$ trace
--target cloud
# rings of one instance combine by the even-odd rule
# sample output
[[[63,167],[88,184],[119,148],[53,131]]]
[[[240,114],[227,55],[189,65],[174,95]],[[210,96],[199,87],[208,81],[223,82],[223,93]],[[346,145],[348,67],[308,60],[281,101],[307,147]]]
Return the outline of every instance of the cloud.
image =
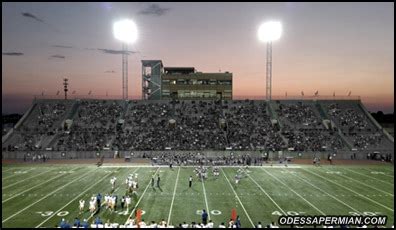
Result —
[[[24,53],[18,52],[3,52],[2,55],[15,56],[20,56],[24,55]]]
[[[37,21],[44,23],[45,22],[41,19],[30,13],[26,12],[21,14],[25,17],[28,17],[36,20]]]
[[[109,71],[105,71],[105,73],[117,73],[113,70],[107,70]]]
[[[65,59],[65,56],[61,55],[52,55],[50,58],[50,59],[55,58],[61,59]]]
[[[139,14],[147,15],[160,16],[164,15],[171,9],[167,8],[163,8],[161,7],[157,4],[151,4],[149,7],[143,10],[139,11]]]
[[[54,45],[51,47],[64,48],[75,48],[71,46],[58,45]]]
[[[50,28],[55,31],[59,33],[60,32],[61,32],[60,30],[56,28],[57,27],[53,25],[48,23],[34,15],[30,13],[26,12],[20,14],[22,14],[22,16],[30,18],[42,23],[47,25]]]
[[[106,54],[125,54],[129,55],[130,54],[136,53],[138,52],[132,51],[127,51],[119,50],[103,49],[97,49],[99,50]]]

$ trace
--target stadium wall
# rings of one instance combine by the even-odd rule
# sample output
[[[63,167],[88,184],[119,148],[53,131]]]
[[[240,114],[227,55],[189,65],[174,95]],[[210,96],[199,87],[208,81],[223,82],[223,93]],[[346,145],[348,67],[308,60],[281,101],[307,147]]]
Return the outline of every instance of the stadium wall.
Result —
[[[366,160],[368,153],[372,154],[377,153],[380,157],[381,153],[385,155],[390,153],[394,160],[394,152],[386,151],[378,151],[368,150],[366,151],[338,151],[337,153],[323,152],[300,152],[282,151],[282,153],[276,152],[269,152],[268,155],[270,159],[276,160],[283,159],[286,157],[294,159],[312,159],[316,155],[325,161],[331,153],[333,159],[348,160],[355,154],[357,160]],[[42,154],[46,155],[51,159],[91,159],[100,158],[102,155],[106,158],[114,158],[114,151],[101,151],[98,156],[96,151],[6,151],[2,153],[2,159],[24,159],[25,154],[29,158],[28,154],[30,154],[30,158],[36,154]],[[133,158],[144,158],[145,154],[147,159],[152,157],[150,156],[157,156],[164,153],[173,154],[178,154],[199,153],[208,157],[229,156],[232,152],[234,156],[238,156],[248,154],[252,157],[256,157],[263,156],[264,152],[256,151],[118,151],[118,158],[125,158],[125,156],[130,156]],[[131,156],[132,152],[134,156]]]

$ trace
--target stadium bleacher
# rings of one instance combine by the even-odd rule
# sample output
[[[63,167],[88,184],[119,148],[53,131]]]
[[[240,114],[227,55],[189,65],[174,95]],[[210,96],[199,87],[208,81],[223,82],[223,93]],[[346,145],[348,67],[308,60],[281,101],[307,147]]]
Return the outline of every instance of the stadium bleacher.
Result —
[[[136,151],[188,150],[196,151],[203,150],[231,150],[254,151],[258,150],[271,151],[289,150],[298,151],[328,151],[347,150],[352,147],[358,150],[393,150],[393,144],[365,113],[357,101],[308,101],[289,100],[269,102],[256,100],[212,101],[207,100],[157,101],[87,100],[43,100],[35,101],[28,113],[3,141],[3,151],[25,151],[44,150],[67,151],[98,151],[103,149]]]

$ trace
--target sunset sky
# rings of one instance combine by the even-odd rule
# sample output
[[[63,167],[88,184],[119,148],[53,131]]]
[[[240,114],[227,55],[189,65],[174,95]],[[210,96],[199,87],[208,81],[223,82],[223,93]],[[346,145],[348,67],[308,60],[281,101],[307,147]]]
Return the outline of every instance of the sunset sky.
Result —
[[[129,94],[133,98],[141,98],[141,59],[161,59],[165,66],[194,66],[198,71],[209,72],[229,71],[233,73],[233,98],[250,98],[263,99],[265,95],[265,68],[266,46],[257,39],[257,30],[261,23],[270,20],[280,20],[283,25],[283,36],[273,44],[273,96],[299,96],[302,90],[307,95],[312,95],[318,90],[320,95],[347,95],[350,90],[353,96],[359,96],[370,111],[394,112],[394,3],[2,3],[2,113],[24,112],[32,102],[33,95],[55,95],[59,89],[63,93],[62,79],[67,76],[70,80],[70,92],[75,90],[78,95],[87,95],[91,89],[93,95],[105,97],[106,93],[111,96],[121,98],[121,55],[113,52],[121,50],[121,43],[115,39],[112,33],[113,23],[119,19],[130,18],[137,24],[139,33],[137,42],[128,48],[136,53],[129,55]]]

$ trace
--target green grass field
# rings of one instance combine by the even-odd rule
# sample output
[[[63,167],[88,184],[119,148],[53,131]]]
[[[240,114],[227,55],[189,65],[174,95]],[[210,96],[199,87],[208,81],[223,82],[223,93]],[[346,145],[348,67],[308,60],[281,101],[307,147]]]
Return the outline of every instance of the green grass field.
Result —
[[[79,216],[78,203],[79,199],[85,199],[87,210],[90,196],[99,192],[103,195],[111,190],[110,177],[117,176],[117,188],[115,193],[120,196],[125,194],[125,179],[129,173],[138,172],[139,183],[138,196],[132,204],[143,210],[143,218],[146,223],[153,220],[157,222],[164,218],[169,224],[177,226],[184,221],[188,223],[201,221],[199,211],[203,209],[209,210],[209,218],[218,226],[222,221],[226,224],[230,217],[232,208],[236,208],[243,227],[251,228],[260,220],[264,226],[278,219],[280,214],[299,215],[388,215],[387,226],[392,226],[394,219],[394,166],[373,165],[367,166],[325,166],[317,167],[302,165],[294,165],[275,167],[268,166],[256,168],[249,168],[250,173],[236,185],[234,177],[238,168],[227,167],[221,169],[219,178],[215,178],[210,171],[208,180],[201,182],[196,178],[191,167],[174,167],[172,171],[167,167],[155,167],[123,165],[116,166],[106,165],[98,167],[91,165],[63,165],[2,165],[2,227],[53,227],[60,223],[61,218],[65,218],[72,224],[75,217],[87,218],[91,221],[89,210]],[[112,223],[124,224],[131,214],[123,212],[111,213],[103,208],[98,214],[105,223],[109,218]],[[161,175],[161,189],[152,189],[150,182],[151,177],[155,172]],[[193,188],[188,189],[188,179],[191,174],[194,178]]]

